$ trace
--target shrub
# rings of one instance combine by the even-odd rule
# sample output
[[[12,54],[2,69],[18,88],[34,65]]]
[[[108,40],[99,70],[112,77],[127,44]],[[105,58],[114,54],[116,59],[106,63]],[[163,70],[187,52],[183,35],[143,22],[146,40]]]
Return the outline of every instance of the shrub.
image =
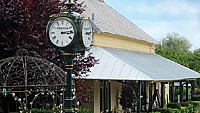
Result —
[[[1,107],[0,108],[0,113],[4,112],[3,111]]]
[[[176,110],[176,108],[180,110],[181,108],[181,103],[170,103],[166,106],[169,108],[175,108]]]
[[[24,110],[23,113],[28,113],[26,112],[31,113],[29,112],[34,113],[60,113],[60,110],[53,110],[39,109],[32,109],[28,110]]]
[[[194,106],[194,107],[198,107],[200,105],[200,101],[189,101],[186,103],[188,103]]]
[[[189,113],[192,113],[193,111],[193,106],[194,105],[190,104],[189,103],[188,108]]]
[[[181,113],[181,110],[177,109],[172,109],[171,111],[165,112],[168,113]]]
[[[184,106],[189,106],[190,104],[186,102],[182,102],[181,105],[181,106],[186,107]]]
[[[151,113],[157,112],[156,113],[158,112],[163,113],[180,113],[182,112],[178,109],[164,108],[157,108],[157,110],[156,108],[154,112]]]
[[[199,106],[200,108],[200,101],[189,101],[187,102],[193,106],[193,110],[196,111]]]
[[[77,112],[78,113],[94,113],[90,110],[88,109],[79,108]]]
[[[200,93],[200,89],[196,89],[195,92],[196,95],[199,95]]]
[[[193,95],[191,99],[193,101],[200,101],[200,95]]]
[[[181,113],[190,113],[187,106],[183,107],[181,107],[181,111],[180,109]]]

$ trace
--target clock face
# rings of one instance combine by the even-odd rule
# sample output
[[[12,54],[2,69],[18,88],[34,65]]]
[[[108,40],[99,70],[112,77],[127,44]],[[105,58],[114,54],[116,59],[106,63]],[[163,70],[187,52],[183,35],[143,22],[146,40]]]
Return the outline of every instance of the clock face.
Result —
[[[72,42],[74,38],[75,34],[75,28],[71,21],[67,19],[63,18],[59,18],[55,20],[51,25],[49,29],[49,33],[48,31],[50,41],[56,46],[60,47],[64,47],[70,45]]]
[[[82,35],[81,39],[82,37],[82,42],[83,46],[87,48],[88,46],[89,48],[91,44],[93,39],[93,31],[92,26],[89,20],[85,19],[87,20],[83,20],[82,25],[82,30],[81,28]]]

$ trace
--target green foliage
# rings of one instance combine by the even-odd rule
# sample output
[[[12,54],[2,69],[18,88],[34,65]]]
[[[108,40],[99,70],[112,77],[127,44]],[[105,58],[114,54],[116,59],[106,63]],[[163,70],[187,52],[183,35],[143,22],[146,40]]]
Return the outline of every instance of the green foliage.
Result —
[[[186,107],[184,106],[189,106],[190,104],[186,102],[182,102],[181,105],[181,106]]]
[[[0,113],[4,112],[3,111],[1,107],[0,108]]]
[[[24,110],[23,113],[28,113],[26,112],[31,113],[60,113],[60,110],[53,110],[39,109],[32,109],[28,110]]]
[[[193,101],[200,101],[200,95],[193,95],[191,99]]]
[[[189,101],[191,102],[176,103],[169,103],[168,108],[158,108],[154,110],[154,112],[167,113],[193,113],[194,112],[193,109],[193,105],[189,103],[191,103],[196,104],[200,102],[194,101],[196,102],[191,101],[193,102]],[[200,109],[196,108],[195,111],[195,112],[199,113],[198,110]]]
[[[78,113],[94,113],[90,110],[88,109],[79,108],[77,112]]]
[[[200,101],[189,101],[187,102],[193,106],[193,110],[195,111],[199,108],[200,104]]]
[[[181,103],[168,103],[167,107],[170,108],[182,109],[181,108]]]
[[[181,41],[177,41],[180,42],[175,45],[176,44],[172,44],[175,43],[176,43],[176,38],[169,38],[167,35],[167,37],[163,39],[162,44],[158,45],[155,52],[160,55],[164,57],[180,64],[185,66],[198,72],[200,72],[200,49],[198,49],[193,52],[189,51],[189,49],[174,49],[177,47],[173,47],[175,46],[178,46],[177,48],[181,48],[179,46],[181,46],[187,45],[189,44],[185,44]],[[171,46],[169,47],[168,47],[170,44],[167,43],[172,43]],[[174,46],[172,47],[171,47],[172,45]],[[184,48],[183,46],[182,48]]]
[[[191,47],[191,45],[189,41],[184,37],[179,35],[180,34],[174,33],[168,33],[164,39],[162,40],[162,44],[159,46],[164,46],[162,47],[167,48],[177,51],[189,51],[189,50]]]
[[[183,107],[181,107],[181,111],[180,109],[181,113],[190,113],[187,106]]]
[[[128,87],[125,85],[123,85],[120,99],[120,105],[121,105],[123,110],[130,108],[132,108],[133,103],[136,101],[135,96],[133,93],[133,90],[129,87]]]
[[[181,113],[181,110],[177,109],[167,108],[158,108],[154,111],[156,112],[165,113]]]
[[[200,94],[200,89],[198,88],[199,89],[195,89],[195,94],[198,95]]]
[[[189,51],[191,45],[184,37],[177,35],[179,34],[173,33],[172,34],[168,34],[160,43],[156,48],[155,53],[156,51],[156,54],[160,55],[168,59],[180,64],[193,70],[200,73],[200,48],[196,50],[193,52]],[[200,87],[200,80],[197,80],[197,83]]]

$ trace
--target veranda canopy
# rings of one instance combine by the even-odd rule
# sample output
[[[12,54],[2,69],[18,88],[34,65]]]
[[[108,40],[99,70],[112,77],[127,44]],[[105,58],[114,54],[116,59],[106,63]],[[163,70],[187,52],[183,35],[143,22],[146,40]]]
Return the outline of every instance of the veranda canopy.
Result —
[[[100,59],[100,62],[91,69],[92,70],[91,74],[86,78],[89,79],[112,80],[136,80],[157,81],[173,81],[178,80],[189,79],[200,78],[200,74],[190,69],[179,64],[169,60],[165,58],[155,54],[146,53],[123,50],[107,48],[97,47],[94,46],[91,50],[96,58]]]

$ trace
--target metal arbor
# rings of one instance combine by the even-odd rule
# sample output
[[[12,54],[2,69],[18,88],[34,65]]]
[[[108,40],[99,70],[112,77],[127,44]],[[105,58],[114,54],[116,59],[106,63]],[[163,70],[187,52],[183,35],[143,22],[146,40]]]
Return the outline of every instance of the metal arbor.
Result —
[[[44,59],[29,56],[27,51],[25,49],[21,49],[17,51],[17,55],[15,57],[11,57],[4,59],[0,60],[0,91],[3,91],[7,93],[5,94],[12,94],[17,93],[15,94],[16,96],[18,92],[22,96],[24,96],[24,98],[26,105],[24,109],[26,109],[28,105],[29,107],[30,105],[30,98],[26,98],[31,94],[28,93],[33,93],[37,94],[41,93],[42,94],[45,92],[58,92],[57,96],[58,95],[64,92],[66,83],[65,80],[66,72],[65,72],[60,68],[54,64]]]

